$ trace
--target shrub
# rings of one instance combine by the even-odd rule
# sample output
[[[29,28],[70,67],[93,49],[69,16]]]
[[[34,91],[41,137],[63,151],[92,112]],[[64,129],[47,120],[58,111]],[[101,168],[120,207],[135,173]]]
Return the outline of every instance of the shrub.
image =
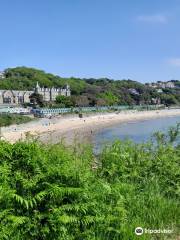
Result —
[[[19,124],[28,122],[32,120],[31,118],[27,116],[23,116],[18,114],[0,114],[0,127],[5,126],[7,126],[13,124]]]
[[[66,147],[62,144],[44,146],[36,142],[19,142],[12,144],[0,141],[0,239],[23,240],[39,239],[81,240],[138,239],[133,230],[138,226],[153,229],[173,229],[174,233],[171,239],[175,239],[178,234],[177,228],[179,223],[179,199],[180,195],[179,186],[179,166],[180,148],[172,144],[172,138],[165,138],[165,141],[156,136],[157,141],[144,144],[137,144],[127,141],[116,141],[111,146],[107,146],[98,157],[93,154],[91,147],[78,145]],[[144,234],[140,239],[156,239],[157,235]],[[165,235],[159,235],[159,239],[165,239]],[[171,134],[178,136],[171,128]]]

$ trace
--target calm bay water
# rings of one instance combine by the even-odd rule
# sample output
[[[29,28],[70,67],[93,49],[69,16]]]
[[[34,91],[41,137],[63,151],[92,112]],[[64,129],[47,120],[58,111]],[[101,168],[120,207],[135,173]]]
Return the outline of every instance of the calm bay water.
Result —
[[[167,131],[169,127],[177,125],[175,124],[179,122],[180,122],[180,116],[176,117],[164,117],[155,119],[139,121],[126,123],[122,123],[118,125],[112,126],[102,130],[95,135],[93,140],[95,147],[96,150],[100,149],[103,144],[112,142],[113,141],[119,139],[130,139],[138,143],[145,142],[151,137],[154,132],[160,131],[165,132]]]

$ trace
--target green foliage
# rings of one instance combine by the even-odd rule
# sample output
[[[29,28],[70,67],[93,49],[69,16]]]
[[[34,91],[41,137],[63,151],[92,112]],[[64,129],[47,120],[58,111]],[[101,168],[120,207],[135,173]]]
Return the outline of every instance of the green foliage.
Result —
[[[73,106],[78,107],[76,106],[80,107],[89,106],[90,104],[90,102],[87,96],[83,96],[81,95],[79,96],[73,96],[71,97],[73,104]]]
[[[24,67],[18,67],[14,68],[10,68],[5,70],[5,78],[0,80],[0,89],[33,90],[38,80],[40,86],[51,87],[62,87],[67,84],[70,84],[71,92],[74,98],[73,100],[73,104],[79,106],[83,106],[83,103],[79,103],[82,99],[84,102],[84,106],[91,106],[100,105],[98,106],[119,104],[123,105],[146,104],[151,104],[153,98],[161,99],[162,103],[167,104],[180,104],[180,94],[179,81],[175,80],[172,80],[176,86],[175,89],[163,89],[163,93],[159,93],[154,89],[150,88],[143,84],[136,81],[130,80],[120,80],[114,81],[110,79],[105,78],[97,79],[83,79],[71,77],[72,78],[64,78],[51,74],[45,72],[37,69]],[[138,94],[133,94],[132,89],[138,92]]]
[[[127,141],[116,141],[111,146],[106,146],[99,156],[94,155],[90,146],[77,145],[70,147],[66,147],[62,144],[54,145],[41,145],[35,142],[20,142],[13,144],[0,141],[0,239],[22,240],[26,239],[31,240],[49,239],[54,240],[107,240],[112,239],[133,240],[138,239],[133,230],[138,226],[154,229],[174,229],[174,235],[171,235],[171,239],[175,239],[178,234],[179,214],[180,214],[179,201],[180,194],[179,187],[179,166],[180,148],[172,143],[177,140],[179,128],[171,128],[168,136],[156,134],[154,143],[150,142],[146,144],[137,144]],[[144,234],[140,239],[157,239],[155,235]],[[159,235],[159,239],[165,239],[165,235]]]
[[[0,114],[0,127],[6,126],[14,124],[19,124],[28,122],[32,120],[31,118],[27,116],[23,116],[18,114]]]
[[[172,94],[162,94],[161,97],[163,103],[171,105],[174,104],[178,104],[178,100],[175,98],[177,97]]]
[[[100,97],[106,101],[107,105],[111,105],[109,106],[113,105],[117,105],[119,101],[118,97],[115,95],[110,91],[103,93],[99,95]]]
[[[44,104],[43,97],[42,95],[35,92],[36,93],[31,94],[30,98],[30,102],[34,105],[39,105],[37,106],[43,107],[45,103]]]
[[[45,73],[44,71],[32,68],[22,67],[18,67],[14,68],[10,68],[5,70],[5,74],[6,78],[2,80],[0,78],[0,89],[7,89],[28,90],[33,90],[36,85],[37,80],[41,86],[48,87],[56,86],[54,87],[62,87],[67,84],[69,84],[71,88],[73,94],[77,95],[81,93],[83,90],[86,84],[83,80],[79,79],[71,78],[62,78],[58,76],[52,75],[54,74]]]
[[[60,105],[62,107],[67,107],[68,108],[73,106],[73,103],[71,97],[63,96],[57,96],[56,99],[56,103]]]

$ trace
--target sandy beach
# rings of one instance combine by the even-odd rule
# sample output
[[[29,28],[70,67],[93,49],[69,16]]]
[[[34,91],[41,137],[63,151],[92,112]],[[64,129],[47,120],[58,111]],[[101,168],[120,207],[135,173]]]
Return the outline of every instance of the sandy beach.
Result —
[[[21,139],[25,139],[27,136],[31,136],[38,137],[39,140],[45,143],[49,142],[54,143],[60,142],[63,138],[67,141],[72,141],[72,139],[76,138],[81,140],[87,138],[92,135],[97,131],[105,127],[121,123],[128,122],[150,119],[162,117],[176,116],[180,116],[180,109],[166,109],[168,110],[136,111],[124,111],[117,113],[105,113],[89,114],[84,114],[82,119],[77,115],[58,116],[51,119],[46,118],[38,119],[28,123],[19,125],[12,125],[8,127],[2,127],[2,135],[4,139],[12,143],[13,143]]]

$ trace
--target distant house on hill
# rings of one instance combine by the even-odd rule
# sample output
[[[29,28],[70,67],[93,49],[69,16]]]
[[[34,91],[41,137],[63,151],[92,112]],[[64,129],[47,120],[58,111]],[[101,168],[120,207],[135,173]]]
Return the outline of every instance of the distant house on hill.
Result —
[[[151,104],[161,104],[161,102],[160,98],[152,98],[151,100]]]
[[[161,89],[157,89],[158,94],[159,93],[163,93],[163,90]]]
[[[162,88],[160,89],[173,88],[171,89],[175,88],[175,84],[172,82],[171,81],[165,82],[158,81],[157,83],[147,83],[146,85],[152,88]]]
[[[4,71],[0,71],[0,79],[1,79],[5,78],[5,72]]]
[[[132,88],[128,89],[129,92],[134,95],[140,95],[138,91],[136,89]]]
[[[43,100],[47,102],[50,101],[55,101],[56,97],[56,96],[61,95],[66,96],[70,96],[71,94],[70,88],[69,85],[67,85],[63,88],[46,88],[42,87],[42,89],[37,82],[35,89],[33,91],[29,91],[11,90],[0,90],[0,104],[17,104],[30,103],[30,96],[35,92],[43,96]]]
[[[166,84],[166,88],[175,88],[175,84],[172,82],[167,82]]]

